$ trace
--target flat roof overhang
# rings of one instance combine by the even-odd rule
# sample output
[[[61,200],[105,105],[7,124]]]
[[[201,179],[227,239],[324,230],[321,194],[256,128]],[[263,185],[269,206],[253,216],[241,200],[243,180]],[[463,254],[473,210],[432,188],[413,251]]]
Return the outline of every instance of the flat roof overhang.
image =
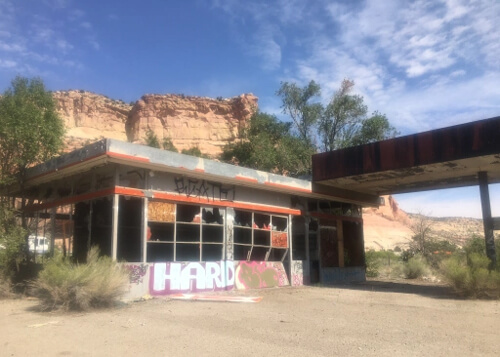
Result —
[[[379,202],[379,196],[366,194],[345,189],[324,188],[320,185],[316,185],[308,181],[274,174],[185,155],[140,145],[109,139],[104,139],[29,169],[27,175],[26,188],[61,180],[76,175],[84,175],[92,169],[103,165],[114,164],[125,165],[160,172],[168,172],[180,175],[186,175],[190,177],[249,187],[257,189],[284,193],[306,197],[339,201],[367,206],[377,206]],[[3,194],[17,197],[20,193],[20,188],[17,184],[5,189]]]
[[[428,190],[478,185],[478,172],[487,172],[488,183],[500,183],[500,117],[492,118],[396,138],[349,148],[313,155],[313,183],[339,189],[347,189],[367,194],[380,195],[414,192]]]

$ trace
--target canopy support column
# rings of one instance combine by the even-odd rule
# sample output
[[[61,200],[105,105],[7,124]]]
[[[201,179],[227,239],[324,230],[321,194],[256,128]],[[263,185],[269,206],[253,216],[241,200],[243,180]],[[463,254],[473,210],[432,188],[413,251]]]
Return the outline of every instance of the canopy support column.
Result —
[[[490,265],[490,270],[496,268],[496,253],[494,239],[494,229],[492,216],[491,211],[490,199],[488,183],[488,177],[487,172],[482,171],[477,173],[478,175],[480,192],[483,220],[485,239],[486,253],[491,262]]]

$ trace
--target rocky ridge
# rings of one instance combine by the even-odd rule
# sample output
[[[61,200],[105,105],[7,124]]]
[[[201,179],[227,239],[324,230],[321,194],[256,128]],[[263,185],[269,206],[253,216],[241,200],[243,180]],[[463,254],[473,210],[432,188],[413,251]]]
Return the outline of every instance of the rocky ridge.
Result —
[[[459,246],[463,246],[473,235],[484,237],[483,227],[481,219],[458,217],[441,217],[439,218],[407,213],[400,208],[396,200],[391,196],[383,196],[385,203],[378,208],[367,208],[363,209],[365,249],[381,250],[394,249],[397,247],[404,249],[408,248],[408,244],[414,234],[411,228],[412,224],[422,219],[426,220],[431,228],[430,236],[435,239],[448,241]]]
[[[135,103],[128,104],[120,100],[111,99],[105,96],[82,90],[54,91],[53,96],[56,102],[57,109],[64,121],[67,130],[66,135],[66,150],[72,150],[82,146],[89,142],[106,137],[139,143],[144,143],[147,132],[152,131],[161,143],[168,137],[179,150],[191,148],[197,146],[205,154],[215,156],[221,153],[223,146],[235,140],[238,136],[239,131],[246,123],[258,106],[258,98],[251,94],[243,94],[239,96],[227,99],[219,98],[218,99],[170,94],[163,95],[153,94],[147,94]]]

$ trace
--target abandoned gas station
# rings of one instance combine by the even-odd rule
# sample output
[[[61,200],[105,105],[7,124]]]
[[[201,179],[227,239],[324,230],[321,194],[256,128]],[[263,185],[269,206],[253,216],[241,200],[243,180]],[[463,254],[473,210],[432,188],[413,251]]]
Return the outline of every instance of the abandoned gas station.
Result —
[[[379,205],[379,195],[480,184],[488,256],[494,255],[493,230],[498,228],[497,220],[491,217],[488,184],[500,182],[500,117],[480,121],[331,152],[313,155],[313,181],[301,180],[110,139],[104,139],[30,169],[27,176],[25,195],[29,202],[25,209],[26,214],[36,219],[50,219],[52,250],[58,222],[70,223],[72,235],[71,253],[76,261],[84,261],[90,246],[98,246],[101,252],[122,263],[130,272],[129,298],[145,295],[164,295],[172,293],[272,287],[307,284],[364,281],[365,277],[362,207]],[[7,194],[20,197],[20,187],[11,187]]]

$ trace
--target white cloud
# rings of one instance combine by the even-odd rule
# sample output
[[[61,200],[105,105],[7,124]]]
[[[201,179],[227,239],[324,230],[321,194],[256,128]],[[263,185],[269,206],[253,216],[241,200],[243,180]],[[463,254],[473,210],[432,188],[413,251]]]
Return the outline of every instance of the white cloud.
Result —
[[[421,192],[415,193],[394,195],[401,209],[409,213],[422,213],[426,215],[437,217],[463,217],[482,218],[481,201],[479,193],[479,189],[477,186],[469,187]],[[489,185],[492,216],[500,216],[500,184]]]
[[[17,43],[7,43],[0,41],[0,51],[11,52],[24,52],[26,49],[24,45]]]
[[[73,7],[72,1],[60,0],[52,0],[42,1],[36,12],[31,12],[23,5],[7,0],[0,0],[0,52],[2,75],[12,75],[13,68],[21,75],[36,75],[49,74],[54,75],[53,71],[58,71],[62,67],[80,70],[85,68],[78,58],[86,49],[82,44],[87,44],[94,49],[99,49],[99,44],[91,23],[87,21],[85,12]],[[75,26],[80,26],[80,30],[75,32]]]
[[[344,76],[353,79],[356,84],[355,90],[363,96],[370,109],[386,113],[393,124],[404,133],[415,132],[498,115],[500,108],[498,84],[500,80],[500,31],[493,30],[495,21],[500,18],[500,2],[478,1],[471,2],[423,0],[403,3],[395,0],[369,1],[357,6],[335,3],[326,5],[325,10],[338,30],[333,36],[325,33],[311,37],[310,54],[296,60],[296,68],[287,70],[301,84],[313,79],[322,85],[324,100],[336,90]]]
[[[12,69],[16,67],[17,67],[17,63],[15,61],[7,60],[0,59],[0,68],[3,68]]]
[[[310,5],[300,0],[280,0],[276,3],[270,3],[266,1],[250,1],[246,2],[231,0],[214,0],[212,3],[215,8],[223,10],[230,18],[233,25],[237,27],[250,22],[255,30],[251,36],[246,36],[242,30],[237,37],[241,47],[250,55],[257,56],[260,60],[262,68],[268,70],[278,70],[281,66],[283,47],[286,43],[284,31],[287,26],[294,26],[303,22],[308,13]]]

